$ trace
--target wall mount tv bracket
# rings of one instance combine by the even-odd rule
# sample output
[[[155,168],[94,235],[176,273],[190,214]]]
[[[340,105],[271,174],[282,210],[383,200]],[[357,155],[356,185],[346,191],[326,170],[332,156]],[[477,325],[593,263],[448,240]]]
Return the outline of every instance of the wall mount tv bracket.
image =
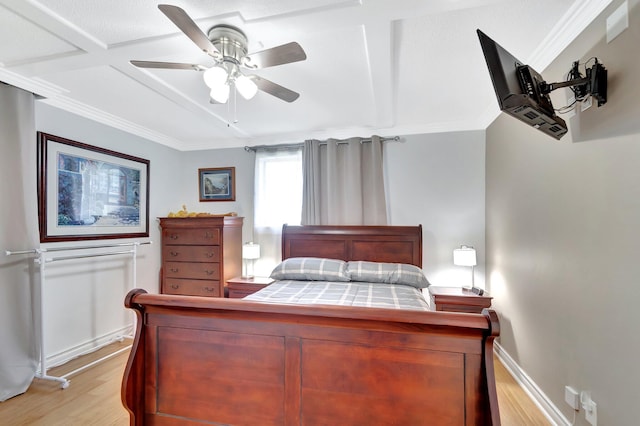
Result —
[[[540,82],[538,87],[540,94],[547,95],[552,91],[564,87],[575,87],[574,93],[578,96],[583,97],[590,95],[594,97],[597,101],[598,107],[604,105],[607,101],[607,70],[595,57],[595,62],[593,66],[586,69],[586,77],[582,77],[577,69],[579,63],[575,61],[570,75],[577,75],[581,77],[562,82],[552,83]]]

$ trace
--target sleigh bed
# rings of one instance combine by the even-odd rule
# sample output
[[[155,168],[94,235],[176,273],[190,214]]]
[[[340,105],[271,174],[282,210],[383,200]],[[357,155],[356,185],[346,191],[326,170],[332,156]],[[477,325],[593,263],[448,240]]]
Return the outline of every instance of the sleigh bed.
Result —
[[[137,328],[133,347],[125,370],[122,387],[122,403],[130,413],[131,425],[366,425],[500,425],[493,369],[493,341],[500,331],[496,313],[487,309],[481,314],[472,314],[346,306],[268,303],[245,300],[150,294],[138,289],[128,294],[124,304],[137,312]],[[406,264],[422,267],[422,227],[368,226],[362,227],[284,226],[282,249],[283,259],[320,258]]]

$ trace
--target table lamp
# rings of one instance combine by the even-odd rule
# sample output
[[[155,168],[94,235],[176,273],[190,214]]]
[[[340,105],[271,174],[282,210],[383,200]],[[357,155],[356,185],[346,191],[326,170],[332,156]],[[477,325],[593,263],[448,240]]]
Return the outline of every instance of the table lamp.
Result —
[[[244,261],[244,268],[245,270],[242,278],[249,279],[254,278],[254,261],[260,257],[260,246],[251,242],[244,244],[242,248],[242,257]]]
[[[463,245],[459,248],[453,250],[453,259],[454,265],[461,266],[471,266],[471,289],[475,288],[474,281],[474,268],[477,264],[476,259],[476,252],[474,248],[470,246]]]

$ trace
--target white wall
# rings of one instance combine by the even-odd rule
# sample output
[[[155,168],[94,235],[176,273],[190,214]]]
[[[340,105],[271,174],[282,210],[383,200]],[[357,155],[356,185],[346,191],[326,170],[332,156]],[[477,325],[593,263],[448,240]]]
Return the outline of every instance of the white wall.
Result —
[[[242,148],[234,148],[232,149],[214,149],[203,151],[190,151],[181,153],[183,167],[180,172],[182,176],[181,189],[175,203],[177,211],[179,205],[186,204],[189,211],[206,212],[216,214],[222,214],[234,212],[239,216],[244,217],[243,228],[243,242],[253,241],[253,205],[254,165],[255,153],[246,151]],[[236,194],[235,201],[214,201],[200,202],[198,192],[198,168],[220,168],[235,167],[236,185],[235,183]]]
[[[470,267],[453,266],[453,250],[463,244],[476,247],[478,263],[475,274],[476,286],[484,287],[485,229],[485,200],[484,196],[485,178],[484,162],[485,156],[485,146],[484,131],[472,131],[405,136],[400,143],[390,142],[385,143],[384,161],[389,223],[393,225],[410,225],[423,224],[423,268],[428,279],[433,285],[454,286],[470,285],[471,274]]]
[[[124,297],[132,285],[131,260],[127,257],[108,257],[78,261],[67,261],[48,264],[46,272],[46,287],[44,291],[45,315],[45,346],[47,356],[61,359],[76,352],[95,339],[117,332],[131,323],[132,314],[123,307]],[[36,130],[45,132],[73,140],[150,160],[150,194],[149,219],[150,237],[139,241],[151,240],[153,245],[139,246],[137,262],[137,287],[145,288],[150,292],[158,292],[160,259],[159,252],[160,237],[157,217],[166,215],[175,205],[175,195],[182,189],[178,171],[182,169],[181,157],[177,151],[126,133],[51,107],[41,102],[36,102]],[[42,245],[46,247],[77,245],[79,243],[58,243]],[[94,241],[86,244],[98,244],[102,241]],[[118,242],[131,240],[110,240]]]
[[[423,225],[424,243],[424,269],[432,283],[438,285],[467,285],[470,281],[470,268],[452,266],[452,250],[461,244],[472,244],[478,251],[479,266],[476,270],[476,284],[484,285],[484,132],[463,132],[459,133],[408,136],[398,143],[385,144],[385,184],[388,192],[389,220],[392,225]],[[160,266],[160,234],[156,218],[181,209],[184,203],[189,211],[216,213],[235,212],[244,218],[243,241],[252,241],[253,215],[254,153],[246,152],[243,148],[180,152],[53,108],[39,102],[36,109],[36,122],[38,130],[150,160],[150,238],[155,244],[139,248],[137,284],[153,293],[158,291],[158,274]],[[131,285],[130,260],[102,259],[55,266],[48,269],[46,299],[48,310],[46,315],[47,355],[67,353],[93,339],[118,330],[130,321],[130,314],[122,307],[124,296]],[[232,202],[200,202],[198,194],[198,168],[236,167],[236,200]]]
[[[185,205],[188,211],[203,212],[218,214],[232,212],[244,217],[243,241],[252,240],[253,217],[253,164],[255,154],[242,148],[186,152],[181,152],[60,110],[38,101],[36,108],[36,130],[150,160],[150,237],[139,241],[151,240],[154,244],[139,246],[137,262],[137,286],[152,292],[159,292],[160,248],[160,231],[157,219],[179,210]],[[70,261],[47,265],[45,297],[45,339],[46,354],[55,363],[91,345],[95,339],[116,333],[131,322],[132,314],[123,307],[124,296],[132,286],[132,273],[130,256],[119,258],[99,258],[95,260]],[[236,167],[236,202],[200,202],[198,192],[198,168]],[[44,246],[67,246],[75,243],[57,243]],[[128,241],[119,239],[114,242]]]
[[[501,322],[500,344],[560,412],[559,416],[572,420],[574,412],[564,401],[564,386],[569,385],[580,391],[589,391],[597,406],[598,425],[638,425],[637,401],[640,376],[637,361],[640,353],[638,263],[640,232],[640,87],[638,83],[640,27],[640,8],[637,1],[630,2],[630,28],[608,45],[605,40],[605,19],[621,2],[615,1],[541,75],[552,81],[561,81],[574,60],[584,61],[596,55],[609,71],[609,102],[601,108],[593,107],[569,121],[570,133],[559,142],[503,114],[487,129],[487,265],[490,287]],[[566,99],[564,93],[554,93],[554,107],[561,107]],[[576,425],[587,425],[583,409],[577,415]]]

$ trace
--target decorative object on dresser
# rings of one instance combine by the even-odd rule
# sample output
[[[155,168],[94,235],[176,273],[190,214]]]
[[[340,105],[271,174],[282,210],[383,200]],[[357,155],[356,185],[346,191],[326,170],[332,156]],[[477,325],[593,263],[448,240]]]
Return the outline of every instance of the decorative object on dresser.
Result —
[[[228,167],[226,168],[202,168],[198,170],[199,186],[199,201],[203,202],[212,201],[235,201],[235,167]]]
[[[206,212],[199,212],[189,211],[183,203],[182,209],[175,212],[170,211],[167,216],[168,218],[177,217],[212,217],[233,216],[237,216],[237,212],[230,212],[222,214],[214,214]]]
[[[428,290],[430,295],[430,303],[433,310],[440,311],[465,312],[470,313],[481,313],[484,308],[490,308],[492,297],[480,294],[470,289],[455,287],[430,286]]]
[[[240,277],[237,277],[227,280],[228,296],[230,298],[243,298],[256,292],[271,284],[274,280],[267,277],[254,277],[248,278]]]
[[[471,266],[471,288],[475,288],[474,277],[474,268],[477,263],[476,256],[476,252],[474,248],[470,246],[462,245],[459,249],[454,249],[453,254],[454,265],[461,266]]]
[[[161,292],[167,294],[219,297],[224,297],[224,283],[229,279],[241,274],[242,250],[242,230],[243,218],[235,216],[214,216],[210,217],[197,217],[159,218],[162,231],[162,249]]]

